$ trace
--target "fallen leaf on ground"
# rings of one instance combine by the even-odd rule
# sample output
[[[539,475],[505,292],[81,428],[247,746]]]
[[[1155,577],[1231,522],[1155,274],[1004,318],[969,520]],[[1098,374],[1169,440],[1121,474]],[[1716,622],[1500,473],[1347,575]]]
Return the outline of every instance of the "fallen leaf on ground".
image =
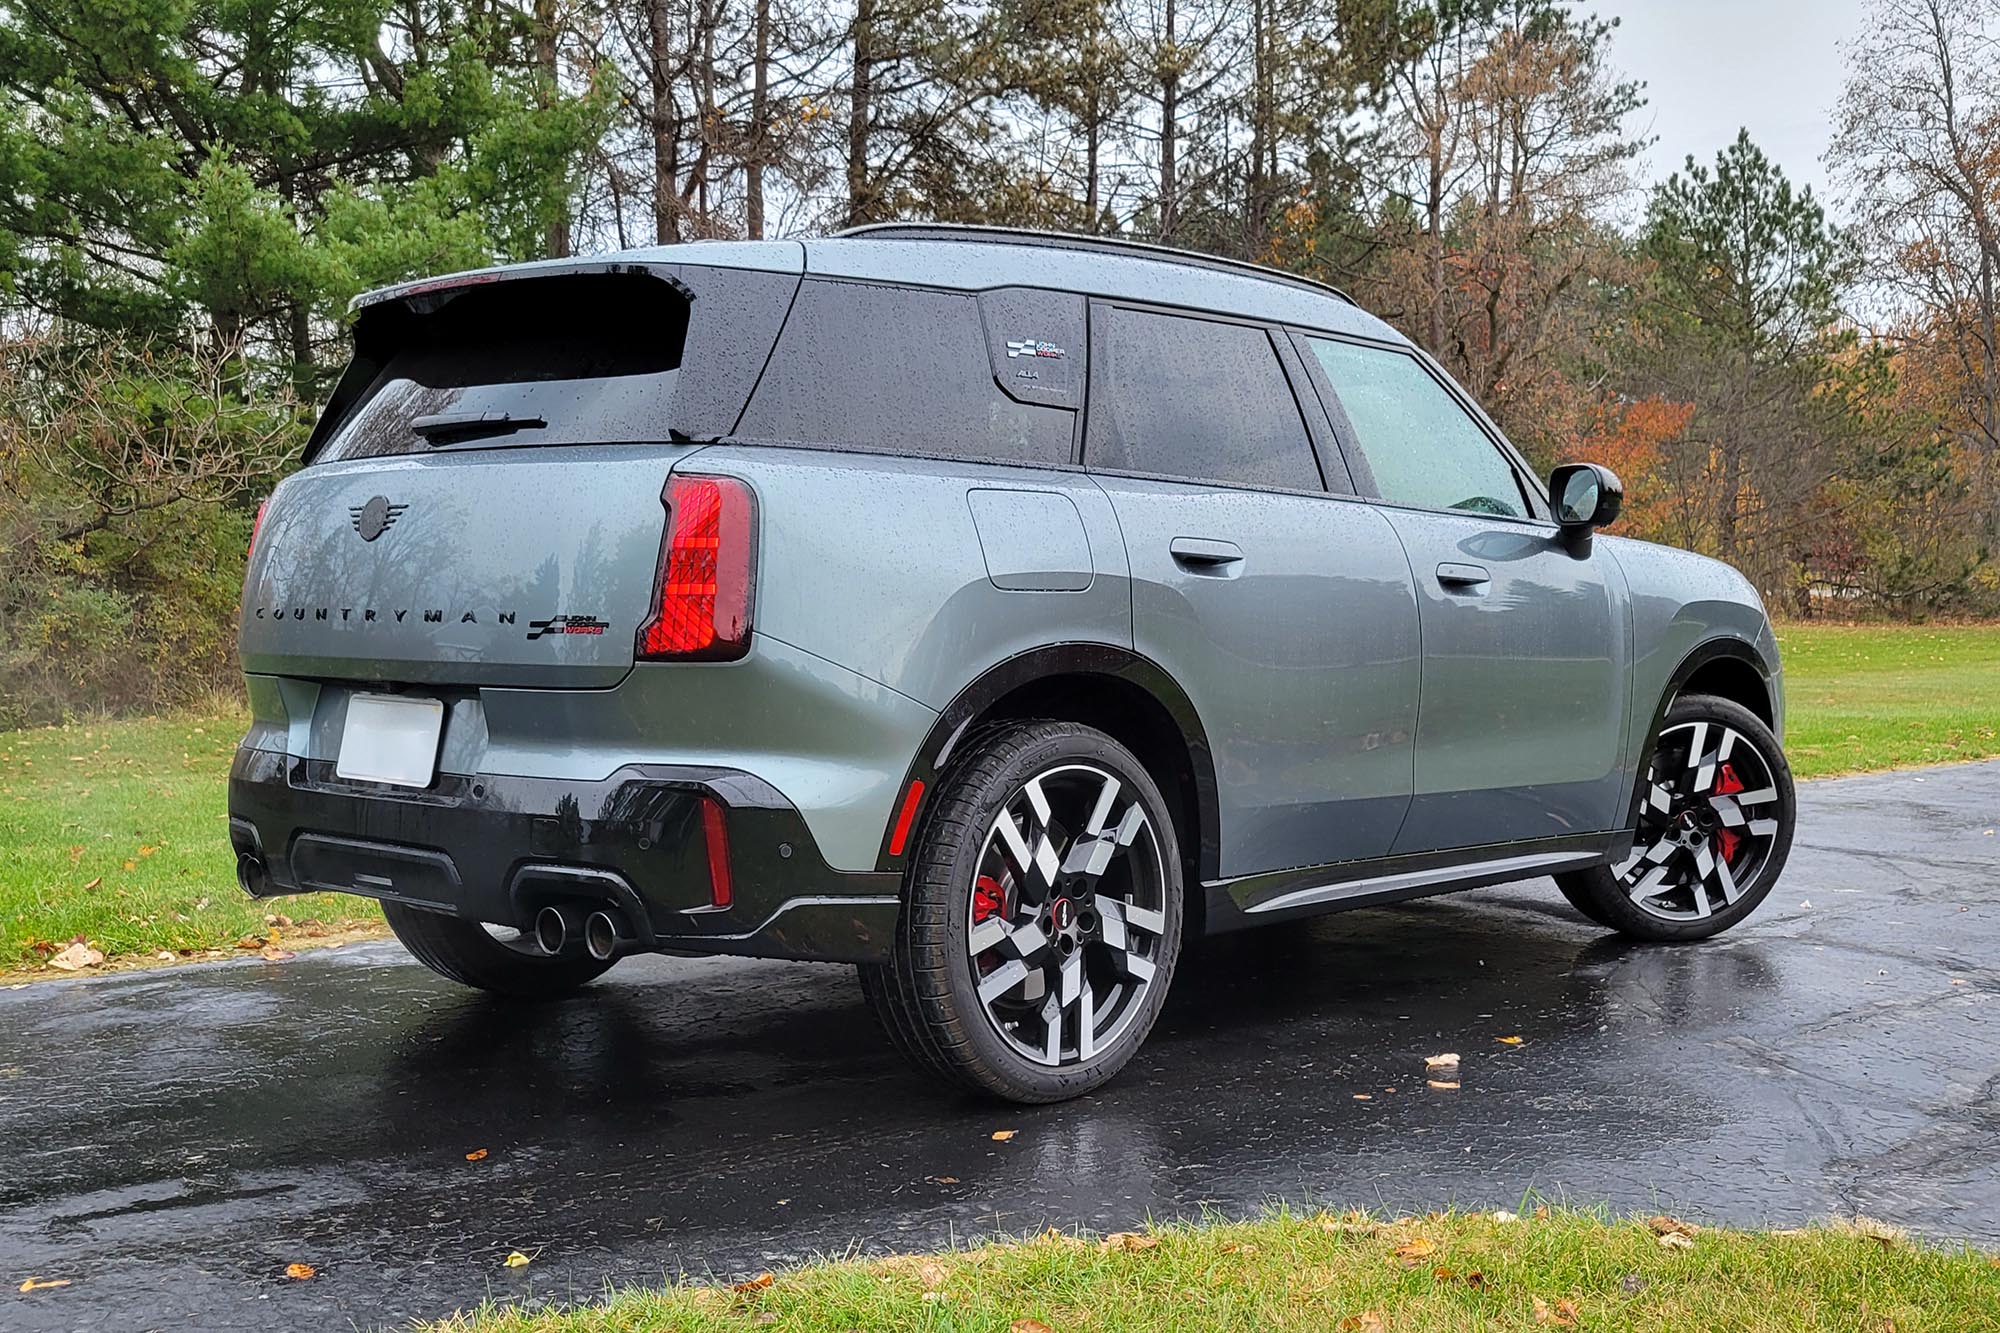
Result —
[[[1671,1249],[1694,1249],[1697,1243],[1691,1236],[1677,1232],[1670,1232],[1658,1236],[1658,1243],[1661,1247]]]
[[[1442,1080],[1432,1079],[1426,1082],[1430,1088],[1442,1090],[1457,1090],[1462,1086],[1457,1080]]]
[[[529,1265],[532,1261],[529,1256],[519,1251],[514,1251],[509,1253],[504,1262],[505,1266],[515,1268]]]
[[[947,1185],[960,1183],[958,1178],[950,1176],[936,1176],[930,1178],[932,1182],[941,1185]]]
[[[1425,1065],[1427,1070],[1455,1070],[1460,1062],[1460,1056],[1456,1053],[1444,1053],[1425,1057]]]
[[[1456,1275],[1453,1270],[1447,1266],[1440,1265],[1433,1268],[1432,1276],[1435,1281],[1442,1282],[1451,1282]]]
[[[1395,1257],[1404,1262],[1406,1266],[1414,1266],[1418,1261],[1431,1255],[1436,1251],[1436,1244],[1427,1238],[1416,1237],[1399,1246],[1395,1252]]]
[[[1364,1100],[1362,1101],[1372,1100],[1371,1094],[1363,1093],[1357,1093],[1352,1095],[1354,1100]]]
[[[1547,1205],[1543,1204],[1536,1207],[1533,1212],[1533,1216],[1538,1220],[1546,1220],[1550,1215],[1550,1211]]]
[[[260,952],[260,956],[268,961],[278,962],[290,960],[297,956],[294,952],[281,947],[274,942],[265,946]]]
[[[299,1261],[286,1266],[285,1274],[288,1278],[301,1281],[310,1279],[316,1276],[316,1267]]]
[[[1378,1333],[1387,1328],[1382,1315],[1378,1311],[1369,1310],[1356,1315],[1345,1317],[1339,1327],[1345,1333]]]
[[[170,951],[162,950],[154,955],[156,960],[169,962],[174,961],[176,955]]]
[[[24,1293],[66,1287],[72,1283],[69,1279],[44,1280],[37,1277],[30,1277],[21,1283],[18,1288],[19,1292]]]
[[[137,869],[137,861],[129,858],[122,861],[122,869],[129,872]]]
[[[1691,1237],[1698,1234],[1700,1228],[1675,1217],[1667,1216],[1653,1216],[1645,1220],[1645,1224],[1657,1235],[1678,1234]]]
[[[1537,1323],[1558,1326],[1574,1326],[1578,1321],[1578,1309],[1574,1301],[1566,1298],[1559,1300],[1552,1309],[1541,1297],[1534,1297],[1532,1301],[1534,1316]]]
[[[1491,1215],[1492,1219],[1499,1223],[1510,1223],[1518,1220],[1518,1214],[1505,1210],[1495,1210]]]
[[[1513,1046],[1518,1046],[1524,1044],[1524,1038],[1518,1035],[1509,1035],[1496,1038],[1497,1043]]]
[[[1464,1280],[1467,1286],[1477,1289],[1486,1289],[1489,1285],[1483,1271],[1475,1270],[1465,1274]]]
[[[99,887],[102,883],[102,876],[93,879],[81,887],[85,892],[92,891]]]
[[[75,971],[101,965],[105,960],[105,954],[82,941],[77,941],[47,959],[47,966],[65,971]]]
[[[1018,1130],[1008,1129],[995,1131],[990,1136],[993,1141],[1005,1142],[1010,1140],[1018,1134]]]
[[[472,1162],[476,1162],[485,1159],[488,1155],[488,1149],[484,1148],[480,1148],[469,1152],[465,1154],[465,1160]]]
[[[732,1284],[731,1290],[740,1294],[746,1294],[761,1291],[774,1285],[775,1279],[774,1275],[767,1271],[738,1283]]]
[[[1009,1333],[1054,1333],[1053,1329],[1048,1325],[1038,1320],[1030,1318],[1024,1318],[1013,1321],[1009,1327]]]
[[[1156,1248],[1159,1243],[1157,1237],[1138,1233],[1126,1232],[1114,1232],[1104,1238],[1099,1247],[1102,1252],[1140,1252]]]
[[[1857,1216],[1843,1228],[1858,1236],[1874,1240],[1886,1247],[1891,1247],[1904,1241],[1908,1234],[1902,1229],[1882,1221],[1864,1216]]]
[[[234,947],[240,950],[257,950],[263,948],[266,942],[263,937],[246,935],[235,942]]]

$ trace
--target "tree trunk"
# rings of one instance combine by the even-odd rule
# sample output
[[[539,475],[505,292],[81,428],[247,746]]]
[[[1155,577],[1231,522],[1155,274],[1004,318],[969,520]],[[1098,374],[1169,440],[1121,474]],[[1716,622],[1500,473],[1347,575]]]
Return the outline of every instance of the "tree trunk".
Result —
[[[1159,237],[1163,242],[1170,239],[1177,225],[1176,174],[1177,124],[1179,89],[1179,53],[1177,47],[1176,0],[1164,0],[1164,43],[1161,73],[1161,105],[1162,109],[1159,199]]]
[[[540,103],[544,108],[552,107],[559,93],[558,40],[558,19],[555,0],[535,0],[533,20]],[[562,215],[549,220],[545,231],[544,250],[546,257],[557,258],[569,256],[571,247],[569,221],[567,216],[568,202],[565,198]]]
[[[764,232],[764,203],[763,180],[767,139],[769,133],[768,77],[770,33],[770,0],[756,0],[754,15],[754,57],[750,141],[746,158],[746,233],[751,240],[762,239]]]
[[[852,89],[846,171],[848,202],[847,224],[853,226],[874,220],[874,199],[869,177],[870,128],[877,0],[858,0],[852,30],[853,52]]]
[[[670,0],[653,0],[647,12],[650,66],[648,71],[652,103],[649,127],[652,139],[654,170],[653,206],[656,244],[676,244],[680,239],[678,126],[672,84],[673,56]]]

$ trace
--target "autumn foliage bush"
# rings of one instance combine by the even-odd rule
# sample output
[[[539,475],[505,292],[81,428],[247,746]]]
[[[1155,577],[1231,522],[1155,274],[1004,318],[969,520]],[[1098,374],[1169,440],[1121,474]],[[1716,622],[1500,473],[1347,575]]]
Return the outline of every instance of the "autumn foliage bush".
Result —
[[[96,712],[152,710],[239,688],[234,649],[236,607],[255,508],[296,453],[305,430],[284,387],[246,385],[242,361],[221,351],[206,354],[45,333],[0,341],[0,729]]]

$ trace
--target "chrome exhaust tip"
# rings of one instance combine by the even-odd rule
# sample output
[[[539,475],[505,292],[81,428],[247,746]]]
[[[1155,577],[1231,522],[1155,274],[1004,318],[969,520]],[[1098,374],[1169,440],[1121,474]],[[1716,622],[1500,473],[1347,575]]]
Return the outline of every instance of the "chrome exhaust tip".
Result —
[[[606,909],[593,912],[584,923],[584,943],[589,956],[600,961],[612,961],[632,949],[636,939],[623,913],[615,909]]]
[[[574,905],[550,905],[537,913],[534,923],[534,940],[544,955],[557,956],[572,953],[582,946],[585,934],[586,917],[583,909]]]
[[[237,858],[236,870],[239,885],[244,892],[253,897],[263,896],[263,890],[267,887],[268,873],[262,859],[250,852],[240,852]]]

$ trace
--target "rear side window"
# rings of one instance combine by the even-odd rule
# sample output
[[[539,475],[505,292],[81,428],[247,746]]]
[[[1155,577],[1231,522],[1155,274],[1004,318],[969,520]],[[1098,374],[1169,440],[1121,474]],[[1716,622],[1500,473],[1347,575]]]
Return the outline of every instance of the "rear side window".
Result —
[[[1414,357],[1405,352],[1311,337],[1307,342],[1326,373],[1379,497],[1398,504],[1518,517],[1527,513],[1518,478],[1494,442]]]
[[[977,296],[958,293],[821,279],[803,283],[778,345],[736,432],[738,437],[960,459],[1045,464],[1071,461],[1074,412],[1011,397],[997,385]]]
[[[1250,487],[1319,490],[1323,484],[1304,420],[1268,333],[1259,327],[1100,306],[1092,317],[1106,322],[1097,343],[1086,459],[1090,466]]]

